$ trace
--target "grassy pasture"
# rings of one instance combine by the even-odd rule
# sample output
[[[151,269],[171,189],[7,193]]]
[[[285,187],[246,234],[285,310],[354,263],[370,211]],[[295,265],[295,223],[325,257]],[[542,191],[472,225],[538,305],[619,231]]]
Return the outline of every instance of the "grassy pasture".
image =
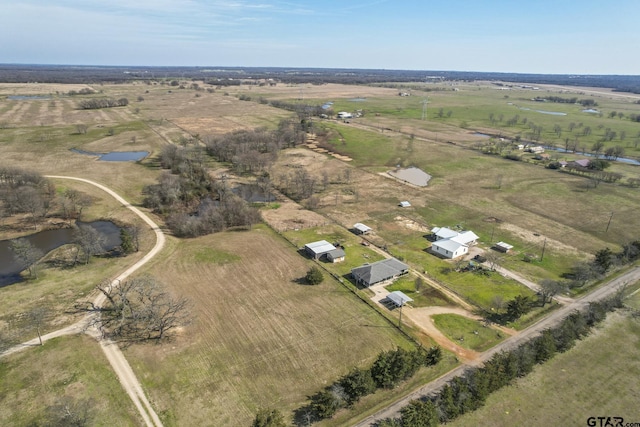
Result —
[[[111,220],[118,224],[129,225],[135,224],[141,226],[140,251],[125,257],[108,258],[94,257],[88,265],[81,264],[71,267],[73,256],[68,244],[59,248],[46,255],[41,262],[41,270],[37,279],[32,279],[11,285],[0,287],[0,299],[2,303],[2,309],[0,313],[0,331],[14,341],[20,342],[36,337],[35,329],[27,319],[26,313],[32,308],[43,308],[46,312],[43,328],[43,333],[58,329],[79,319],[76,315],[71,314],[74,302],[88,299],[99,282],[113,277],[141,258],[155,243],[155,236],[138,217],[101,190],[91,185],[70,180],[55,180],[58,192],[72,188],[90,196],[94,203],[83,211],[82,221]],[[0,239],[14,238],[26,233],[32,233],[33,229],[23,230],[20,234],[9,229],[2,229],[0,233]]]
[[[637,407],[637,397],[640,391],[637,379],[640,374],[640,325],[637,320],[625,313],[609,314],[605,322],[572,349],[535,368],[533,373],[490,395],[484,407],[463,416],[452,422],[452,426],[486,425],[499,426],[530,425],[586,425],[588,416],[622,416],[626,422],[637,422],[639,417]]]
[[[173,291],[191,298],[196,319],[173,344],[162,346],[131,346],[126,353],[140,379],[148,390],[166,425],[247,425],[259,406],[276,407],[287,413],[303,404],[306,397],[344,374],[353,366],[368,366],[380,351],[410,344],[387,322],[338,283],[328,278],[317,287],[298,283],[313,263],[299,254],[286,242],[264,226],[257,226],[251,231],[226,232],[189,240],[170,239],[169,248],[148,266],[148,272],[162,279]]]
[[[90,426],[142,426],[143,424],[128,396],[123,392],[120,384],[98,344],[90,337],[82,335],[57,338],[46,342],[44,346],[31,348],[4,358],[0,364],[0,424],[7,426],[21,426],[48,425],[51,420],[46,408],[57,404],[59,398],[67,398],[76,402],[89,401]]]
[[[484,351],[496,345],[504,339],[503,333],[486,326],[480,322],[454,314],[439,314],[432,317],[437,328],[451,340],[463,347],[480,352]]]

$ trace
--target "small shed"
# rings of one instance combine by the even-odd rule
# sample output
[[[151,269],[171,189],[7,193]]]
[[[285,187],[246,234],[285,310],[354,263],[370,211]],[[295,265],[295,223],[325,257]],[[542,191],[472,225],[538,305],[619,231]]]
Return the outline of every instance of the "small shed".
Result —
[[[400,207],[410,207],[411,205],[409,201],[401,201],[399,204]]]
[[[346,255],[345,251],[341,248],[337,248],[335,249],[330,251],[326,253],[327,259],[327,260],[333,263],[341,262],[345,260],[346,256]]]
[[[353,227],[355,234],[359,234],[364,235],[369,234],[372,230],[373,229],[364,224],[360,223],[356,223]]]
[[[512,245],[506,243],[501,241],[497,243],[492,247],[496,250],[504,253],[508,253],[513,247]]]
[[[389,293],[387,297],[390,300],[397,306],[400,307],[404,306],[407,302],[411,302],[414,300],[413,299],[407,296],[407,295],[400,291],[394,291],[390,293]]]

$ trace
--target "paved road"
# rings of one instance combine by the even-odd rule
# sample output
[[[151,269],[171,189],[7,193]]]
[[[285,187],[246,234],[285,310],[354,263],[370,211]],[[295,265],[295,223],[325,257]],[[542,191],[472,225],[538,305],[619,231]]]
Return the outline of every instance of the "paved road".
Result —
[[[585,296],[565,305],[547,317],[506,340],[484,353],[478,358],[478,362],[488,361],[493,355],[502,351],[510,350],[539,334],[543,330],[553,327],[568,315],[576,310],[580,310],[587,307],[589,303],[603,299],[621,290],[624,286],[633,284],[640,280],[640,267],[634,267],[626,273],[598,288]],[[400,410],[412,400],[431,395],[457,376],[461,375],[469,367],[461,365],[437,379],[423,386],[375,414],[368,417],[355,426],[360,427],[365,427],[373,425],[380,420],[392,417],[396,418],[400,416]]]
[[[141,385],[119,347],[112,341],[102,338],[101,334],[94,327],[88,328],[92,313],[77,323],[42,336],[42,342],[64,335],[86,332],[97,340],[119,379],[121,384],[135,405],[144,421],[147,427],[162,427],[161,421],[145,395]],[[118,276],[111,282],[111,286],[117,286],[134,272],[160,252],[165,243],[165,236],[158,226],[145,214],[109,188],[103,185],[87,179],[65,176],[49,176],[47,178],[76,180],[96,186],[109,194],[124,206],[131,210],[150,226],[156,235],[156,244],[145,256]],[[13,347],[1,354],[0,357],[6,356],[36,345],[40,345],[40,340],[36,338]],[[93,301],[94,306],[101,306],[105,301],[106,297],[101,293]]]

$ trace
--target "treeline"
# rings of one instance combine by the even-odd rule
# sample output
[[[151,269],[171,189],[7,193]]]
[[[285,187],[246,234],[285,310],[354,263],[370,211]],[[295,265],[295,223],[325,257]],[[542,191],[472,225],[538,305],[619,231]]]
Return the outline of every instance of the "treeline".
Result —
[[[383,420],[376,425],[379,427],[411,427],[436,426],[441,423],[447,423],[466,413],[482,407],[490,394],[511,383],[516,379],[523,377],[530,373],[536,364],[540,364],[552,358],[555,354],[564,352],[572,348],[576,341],[586,336],[594,326],[604,320],[608,312],[623,306],[622,295],[618,294],[614,297],[603,301],[590,303],[587,309],[582,312],[576,311],[565,318],[556,328],[543,330],[542,334],[526,342],[513,350],[496,354],[481,367],[467,369],[463,375],[455,378],[443,387],[436,395],[412,401],[402,409],[400,418]]]
[[[205,136],[204,141],[208,154],[223,162],[231,163],[235,171],[240,174],[247,173],[257,174],[267,170],[277,158],[277,153],[284,148],[293,147],[304,142],[307,134],[299,122],[284,120],[279,123],[277,130],[269,130],[262,128],[251,130],[240,130],[220,136]]]
[[[400,382],[409,379],[423,366],[427,367],[436,365],[442,359],[442,350],[438,347],[433,347],[426,350],[422,348],[410,351],[399,348],[380,353],[369,369],[363,369],[355,368],[350,372],[331,385],[309,397],[310,403],[295,411],[295,420],[298,425],[308,425],[308,423],[330,418],[341,408],[350,408],[363,397],[373,393],[379,388],[391,389]]]
[[[95,98],[93,99],[88,99],[80,101],[79,106],[82,109],[97,109],[117,107],[124,106],[128,105],[129,102],[127,98],[114,99],[108,98]]]
[[[538,97],[534,98],[534,101],[543,102],[548,101],[546,102],[560,103],[575,104],[579,104],[585,107],[594,107],[598,105],[595,100],[591,99],[578,99],[577,97],[565,98],[557,96],[548,96],[546,97]]]
[[[14,167],[6,167],[0,166],[0,218],[23,213],[29,214],[34,225],[48,213],[56,196],[55,187],[52,182],[37,172],[30,171]]]
[[[172,170],[161,175],[157,183],[144,188],[145,197],[143,205],[166,217],[167,226],[178,236],[192,237],[220,231],[233,227],[248,227],[260,221],[259,213],[239,197],[234,194],[225,179],[217,180],[211,177],[205,165],[206,155],[201,147],[180,147],[170,144],[162,152],[160,162],[162,167]]]
[[[82,95],[88,95],[96,93],[93,89],[89,88],[84,88],[77,91],[75,90],[71,90],[67,92],[67,95],[71,96]]]

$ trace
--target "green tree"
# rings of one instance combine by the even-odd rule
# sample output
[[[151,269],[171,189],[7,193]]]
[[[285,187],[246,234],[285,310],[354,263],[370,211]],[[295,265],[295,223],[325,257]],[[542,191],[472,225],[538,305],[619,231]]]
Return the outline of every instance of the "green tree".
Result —
[[[272,409],[262,408],[259,409],[253,422],[251,427],[286,427],[287,424],[285,423],[283,415],[276,409]]]
[[[307,273],[305,277],[305,278],[307,282],[308,283],[312,285],[317,285],[321,283],[324,279],[324,277],[322,272],[319,267],[313,266]]]
[[[371,374],[371,370],[365,370],[354,368],[351,372],[340,379],[339,383],[343,388],[347,396],[347,403],[350,405],[359,401],[360,398],[372,393],[376,390],[376,385]]]
[[[606,248],[600,250],[596,252],[594,261],[593,261],[598,271],[602,274],[606,273],[609,270],[613,263],[614,258],[614,254],[610,248],[606,247]]]
[[[120,246],[123,254],[129,254],[135,251],[135,247],[133,237],[127,228],[124,227],[120,229],[120,234],[121,244]]]
[[[556,346],[554,338],[551,330],[548,329],[543,331],[542,335],[535,339],[533,344],[535,352],[535,359],[537,363],[543,362],[551,358],[556,352]]]
[[[434,404],[429,400],[425,401],[413,400],[401,410],[401,418],[403,426],[420,427],[434,427],[438,425],[438,421],[439,419]]]
[[[507,314],[508,318],[512,321],[517,319],[528,311],[530,307],[530,302],[528,297],[521,295],[517,295],[514,299],[509,301],[507,304]]]

